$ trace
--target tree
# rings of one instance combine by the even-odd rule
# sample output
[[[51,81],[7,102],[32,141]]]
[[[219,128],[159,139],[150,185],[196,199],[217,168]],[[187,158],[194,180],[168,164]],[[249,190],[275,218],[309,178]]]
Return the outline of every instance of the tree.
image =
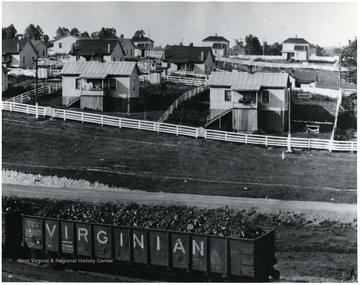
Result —
[[[80,36],[80,32],[77,28],[73,27],[75,28],[71,29],[69,34],[73,36]]]
[[[275,43],[269,46],[268,49],[267,54],[270,55],[274,55],[272,56],[278,55],[282,55],[282,45],[277,42],[275,42]]]
[[[250,34],[245,37],[245,53],[248,55],[262,55],[263,51],[260,43],[257,37],[254,37],[254,36]]]
[[[11,25],[5,28],[2,28],[2,39],[15,39],[16,37],[17,31],[12,23]]]
[[[90,38],[90,36],[87,31],[84,32],[79,35],[82,37]]]
[[[314,47],[316,48],[316,56],[329,56],[329,55],[324,48],[318,45],[314,46],[311,47]]]
[[[49,42],[49,36],[47,35],[43,35],[41,38],[42,42],[43,41],[47,46]]]
[[[348,45],[343,48],[341,54],[341,62],[343,66],[347,68],[347,70],[343,75],[343,76],[348,82],[352,83],[357,84],[357,39],[356,37],[354,41],[349,40]]]
[[[26,39],[38,40],[42,40],[41,39],[43,35],[44,34],[42,29],[39,25],[35,26],[34,24],[30,24],[25,30],[24,34]]]
[[[133,38],[143,38],[145,34],[144,30],[137,30],[134,35]]]
[[[91,38],[98,38],[99,32],[94,32],[92,33],[91,34]]]
[[[102,39],[109,38],[117,38],[116,34],[116,32],[117,34],[116,29],[112,28],[105,28],[103,27],[98,33],[98,38]]]
[[[59,27],[56,32],[56,38],[64,36],[69,35],[70,31],[67,28],[63,27]]]

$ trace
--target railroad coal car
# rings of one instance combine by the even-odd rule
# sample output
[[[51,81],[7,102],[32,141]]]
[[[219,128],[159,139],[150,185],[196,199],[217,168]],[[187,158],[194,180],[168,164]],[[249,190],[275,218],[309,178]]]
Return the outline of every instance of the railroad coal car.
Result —
[[[276,263],[275,252],[275,231],[271,230],[254,239],[213,236],[191,233],[127,227],[83,222],[79,222],[42,217],[22,215],[21,219],[22,237],[22,249],[50,257],[50,262],[74,262],[82,263],[86,262],[98,264],[110,263],[113,265],[120,264],[134,267],[145,266],[147,270],[159,270],[199,276],[219,278],[226,280],[243,280],[264,281],[271,277],[275,279],[279,279],[279,272],[272,267]],[[9,235],[9,227],[5,230]]]

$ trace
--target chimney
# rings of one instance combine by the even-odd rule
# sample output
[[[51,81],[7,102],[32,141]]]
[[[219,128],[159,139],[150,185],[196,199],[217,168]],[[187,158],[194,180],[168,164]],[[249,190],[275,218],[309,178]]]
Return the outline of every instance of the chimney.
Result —
[[[17,52],[20,52],[20,45],[21,44],[17,43]]]
[[[215,33],[216,38],[217,37],[217,33]]]
[[[201,61],[205,60],[204,59],[204,53],[205,52],[201,51]]]
[[[111,52],[110,43],[108,45],[108,53],[110,53]]]
[[[124,34],[121,34],[120,37],[120,39],[124,39]]]
[[[295,35],[295,38],[297,38],[297,35]]]

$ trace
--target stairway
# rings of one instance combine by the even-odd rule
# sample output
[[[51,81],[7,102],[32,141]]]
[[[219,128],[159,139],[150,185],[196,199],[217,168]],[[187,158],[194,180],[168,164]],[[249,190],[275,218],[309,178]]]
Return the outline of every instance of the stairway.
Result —
[[[187,92],[182,95],[175,101],[172,104],[164,114],[159,118],[158,122],[162,123],[163,122],[169,117],[169,115],[173,113],[173,112],[179,105],[181,103],[184,101],[188,100],[199,94],[209,88],[208,86],[203,86],[196,88]]]
[[[80,100],[80,95],[79,97],[75,97],[70,99],[68,103],[65,107],[69,107]]]
[[[225,109],[218,112],[207,117],[207,121],[205,125],[205,127],[206,127],[221,117],[227,114],[232,111],[232,107],[231,109]]]

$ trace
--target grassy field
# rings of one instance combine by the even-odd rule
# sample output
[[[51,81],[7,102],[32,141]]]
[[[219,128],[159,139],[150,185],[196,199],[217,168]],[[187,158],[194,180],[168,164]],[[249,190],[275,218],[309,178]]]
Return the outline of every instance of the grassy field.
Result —
[[[55,175],[78,179],[82,178],[93,182],[97,181],[105,184],[134,189],[157,192],[191,193],[196,194],[215,195],[293,200],[333,201],[337,203],[356,203],[356,193],[347,191],[349,189],[356,189],[356,155],[348,153],[331,153],[324,151],[295,150],[282,159],[282,148],[266,148],[198,139],[126,129],[120,129],[46,118],[37,119],[27,115],[3,112],[3,168],[47,175]]]

